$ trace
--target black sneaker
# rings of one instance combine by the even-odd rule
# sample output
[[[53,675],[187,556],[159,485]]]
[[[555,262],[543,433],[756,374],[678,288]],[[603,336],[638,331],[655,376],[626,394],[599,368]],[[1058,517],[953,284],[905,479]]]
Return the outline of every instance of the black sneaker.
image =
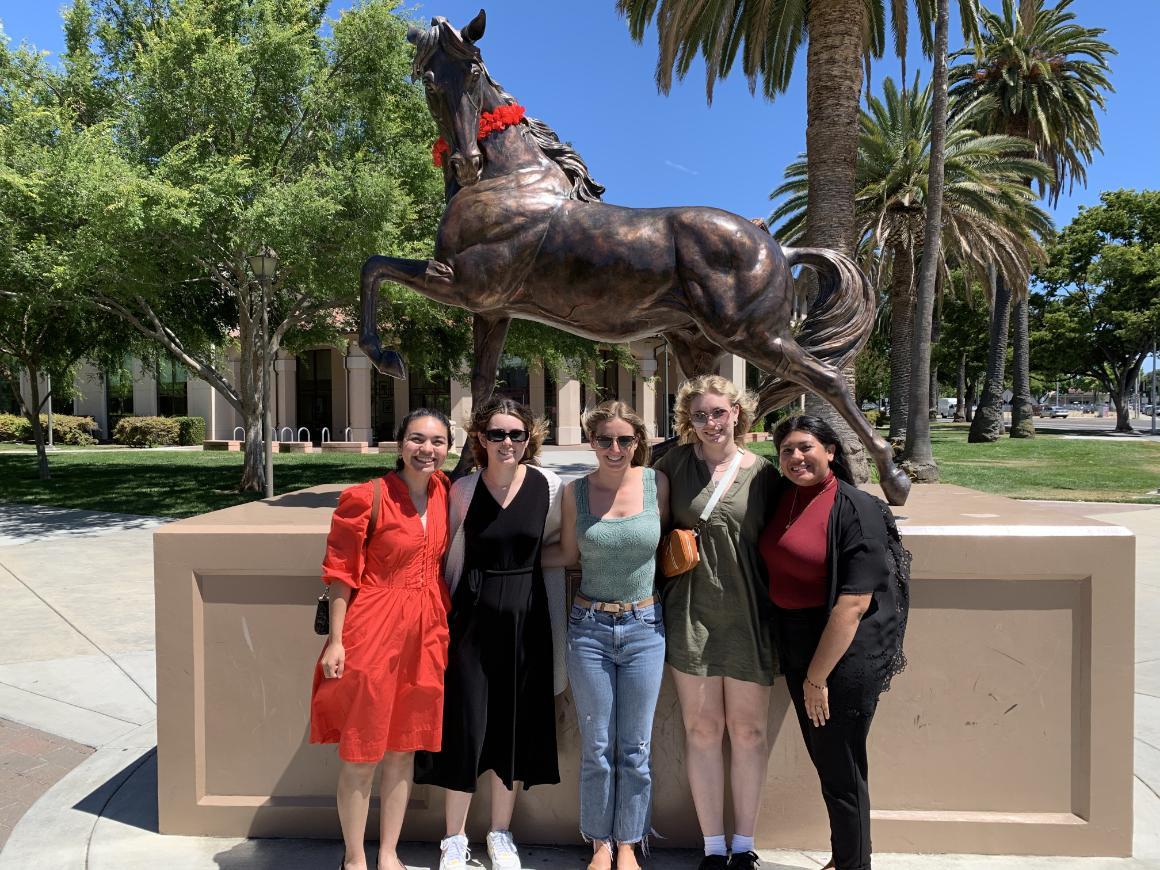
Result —
[[[730,863],[726,856],[722,855],[707,855],[702,858],[697,870],[727,870]]]
[[[745,851],[747,852],[733,853],[727,864],[727,870],[754,870],[761,863],[758,855],[752,851]]]

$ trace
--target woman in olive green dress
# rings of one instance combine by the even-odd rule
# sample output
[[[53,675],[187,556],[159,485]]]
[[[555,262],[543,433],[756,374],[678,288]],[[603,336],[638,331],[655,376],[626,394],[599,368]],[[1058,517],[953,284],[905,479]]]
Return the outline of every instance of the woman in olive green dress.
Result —
[[[778,475],[775,466],[741,446],[752,421],[756,400],[723,377],[708,374],[683,383],[676,396],[675,425],[682,443],[663,456],[656,465],[670,480],[670,515],[676,528],[699,528],[700,562],[691,572],[669,579],[663,591],[668,663],[678,693],[686,736],[686,764],[696,811],[706,846],[700,870],[752,870],[757,861],[753,838],[767,758],[768,702],[776,668],[776,655],[769,631],[767,582],[757,544],[771,506],[771,492]],[[728,733],[731,746],[730,768],[734,814],[733,837],[728,849],[725,840],[723,738]],[[704,523],[698,519],[716,487],[723,482],[728,488]]]

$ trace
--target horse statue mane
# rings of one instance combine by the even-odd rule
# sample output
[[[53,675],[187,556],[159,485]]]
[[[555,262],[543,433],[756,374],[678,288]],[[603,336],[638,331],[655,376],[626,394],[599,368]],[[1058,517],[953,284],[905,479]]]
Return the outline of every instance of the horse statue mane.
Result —
[[[525,115],[523,120],[533,141],[545,155],[560,167],[570,184],[569,198],[587,202],[600,202],[606,188],[593,179],[584,160],[569,143],[561,141],[558,135],[542,120]],[[516,98],[507,92],[490,74],[482,60],[479,49],[472,43],[464,39],[461,33],[443,17],[435,16],[429,29],[413,31],[415,50],[411,79],[419,81],[436,48],[441,48],[454,58],[470,60],[479,64],[486,80],[499,94],[505,104],[516,104]]]

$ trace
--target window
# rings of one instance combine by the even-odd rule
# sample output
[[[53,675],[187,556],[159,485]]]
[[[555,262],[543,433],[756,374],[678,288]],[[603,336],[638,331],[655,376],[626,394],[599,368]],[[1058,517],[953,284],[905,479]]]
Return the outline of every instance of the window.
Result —
[[[527,365],[521,358],[505,355],[501,359],[498,375],[498,382],[495,392],[496,397],[506,397],[524,405],[530,405],[530,379]]]
[[[333,427],[331,365],[332,355],[330,348],[306,351],[297,356],[296,385],[297,425],[309,429],[310,441],[321,443],[322,429]],[[329,440],[335,440],[334,433],[330,433]]]
[[[159,416],[186,416],[188,408],[188,376],[186,368],[175,360],[167,357],[160,360],[158,365],[157,384],[157,406]]]
[[[126,355],[123,359],[120,367],[106,372],[106,410],[108,430],[107,435],[111,438],[117,424],[122,418],[133,415],[133,393],[132,358]]]
[[[603,350],[601,354],[601,367],[598,373],[598,403],[619,398],[619,368],[614,355],[610,350]]]
[[[430,376],[423,372],[412,370],[409,382],[409,410],[413,410],[421,407],[440,411],[450,416],[450,376]]]
[[[395,402],[395,387],[396,379],[380,373],[373,369],[372,387],[372,425],[375,439],[377,443],[389,443],[394,441],[396,435]]]
[[[556,434],[559,416],[559,387],[556,378],[556,373],[551,366],[545,365],[544,370],[544,408],[548,431],[545,438],[545,443],[556,444]]]

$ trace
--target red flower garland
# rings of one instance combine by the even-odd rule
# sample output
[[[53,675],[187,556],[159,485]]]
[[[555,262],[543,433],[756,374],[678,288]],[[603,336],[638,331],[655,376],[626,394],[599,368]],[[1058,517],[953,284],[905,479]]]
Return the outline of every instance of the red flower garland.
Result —
[[[525,115],[525,107],[515,104],[506,104],[497,107],[494,111],[482,113],[479,120],[479,126],[477,141],[481,141],[493,132],[497,132],[520,123]],[[439,137],[432,146],[432,162],[437,167],[442,167],[450,149],[448,144],[443,137]]]

